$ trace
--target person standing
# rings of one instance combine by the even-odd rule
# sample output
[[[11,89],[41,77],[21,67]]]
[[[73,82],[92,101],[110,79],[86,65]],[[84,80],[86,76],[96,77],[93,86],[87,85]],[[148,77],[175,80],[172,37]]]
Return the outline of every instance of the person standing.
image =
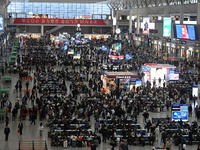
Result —
[[[171,142],[169,138],[166,140],[166,141],[165,145],[167,150],[170,150],[171,144]]]
[[[98,133],[99,131],[99,123],[100,122],[96,121],[94,127],[95,125],[95,132]]]
[[[107,129],[105,128],[102,129],[103,142],[107,143],[106,142],[107,134]]]
[[[161,135],[162,140],[165,147],[167,136],[167,134],[164,130]]]
[[[18,128],[20,135],[22,135],[23,125],[24,124],[20,121],[18,124]]]
[[[28,90],[29,86],[29,82],[27,80],[26,85],[26,90]]]
[[[39,131],[40,137],[42,137],[44,127],[42,122],[41,124],[40,122]]]
[[[158,139],[160,138],[158,138],[160,134],[159,126],[157,126],[155,130],[156,143],[157,141],[158,143]]]
[[[5,141],[8,141],[8,138],[10,133],[10,129],[7,124],[4,129],[5,139]]]

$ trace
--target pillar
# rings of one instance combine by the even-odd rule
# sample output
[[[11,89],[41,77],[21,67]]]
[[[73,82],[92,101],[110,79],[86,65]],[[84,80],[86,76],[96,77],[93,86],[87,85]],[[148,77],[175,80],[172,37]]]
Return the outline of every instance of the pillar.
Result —
[[[118,19],[118,8],[115,12],[116,22],[116,29],[119,28],[118,21],[119,17]]]
[[[198,0],[197,7],[197,23],[199,26],[200,22],[200,0]]]
[[[116,20],[116,10],[112,9],[112,18],[113,24],[112,22],[113,32],[113,36],[115,34]],[[115,23],[114,24],[114,22],[115,22]]]
[[[163,7],[164,13],[163,11],[164,17],[170,17],[169,10],[170,9],[169,6],[165,6]]]
[[[132,23],[133,25],[132,16],[132,10],[130,10],[129,13],[129,33],[132,33]]]
[[[41,36],[44,36],[44,25],[41,25]]]
[[[184,9],[182,3],[180,6],[180,24],[183,24],[183,17],[184,19],[183,12],[184,14],[183,9]]]
[[[140,34],[140,21],[139,8],[137,11],[137,26],[136,33],[139,34]]]

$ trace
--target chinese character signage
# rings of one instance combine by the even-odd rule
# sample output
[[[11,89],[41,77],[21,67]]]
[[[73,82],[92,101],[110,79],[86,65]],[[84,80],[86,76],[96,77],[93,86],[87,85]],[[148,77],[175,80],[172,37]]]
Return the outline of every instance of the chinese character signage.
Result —
[[[0,15],[0,32],[4,30],[4,22],[3,15]]]
[[[148,17],[143,17],[143,28],[142,26],[143,30],[143,34],[149,34],[149,28],[150,18]]]
[[[15,18],[14,23],[15,24],[51,24],[68,25],[78,25],[76,24],[85,25],[107,25],[106,22],[106,20],[100,19],[62,19],[40,18]]]
[[[163,22],[163,36],[167,37],[171,37],[171,17],[164,17]]]

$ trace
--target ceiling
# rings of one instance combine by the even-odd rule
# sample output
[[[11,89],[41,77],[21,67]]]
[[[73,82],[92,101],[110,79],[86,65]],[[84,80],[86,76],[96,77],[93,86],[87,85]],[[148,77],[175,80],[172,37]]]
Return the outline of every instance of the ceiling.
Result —
[[[49,2],[64,3],[96,3],[101,2],[105,2],[108,0],[29,0],[29,2]]]

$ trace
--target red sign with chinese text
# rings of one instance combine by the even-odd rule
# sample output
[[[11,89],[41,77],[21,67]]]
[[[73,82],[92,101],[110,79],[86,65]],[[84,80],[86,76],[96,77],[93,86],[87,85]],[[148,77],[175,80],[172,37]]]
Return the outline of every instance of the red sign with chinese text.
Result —
[[[62,19],[40,18],[15,18],[14,23],[15,24],[51,24],[68,25],[78,25],[76,24],[85,25],[107,25],[106,20],[100,19]]]
[[[117,56],[115,55],[108,55],[109,58],[113,58],[118,59],[116,58],[123,59],[124,57],[124,55]]]

